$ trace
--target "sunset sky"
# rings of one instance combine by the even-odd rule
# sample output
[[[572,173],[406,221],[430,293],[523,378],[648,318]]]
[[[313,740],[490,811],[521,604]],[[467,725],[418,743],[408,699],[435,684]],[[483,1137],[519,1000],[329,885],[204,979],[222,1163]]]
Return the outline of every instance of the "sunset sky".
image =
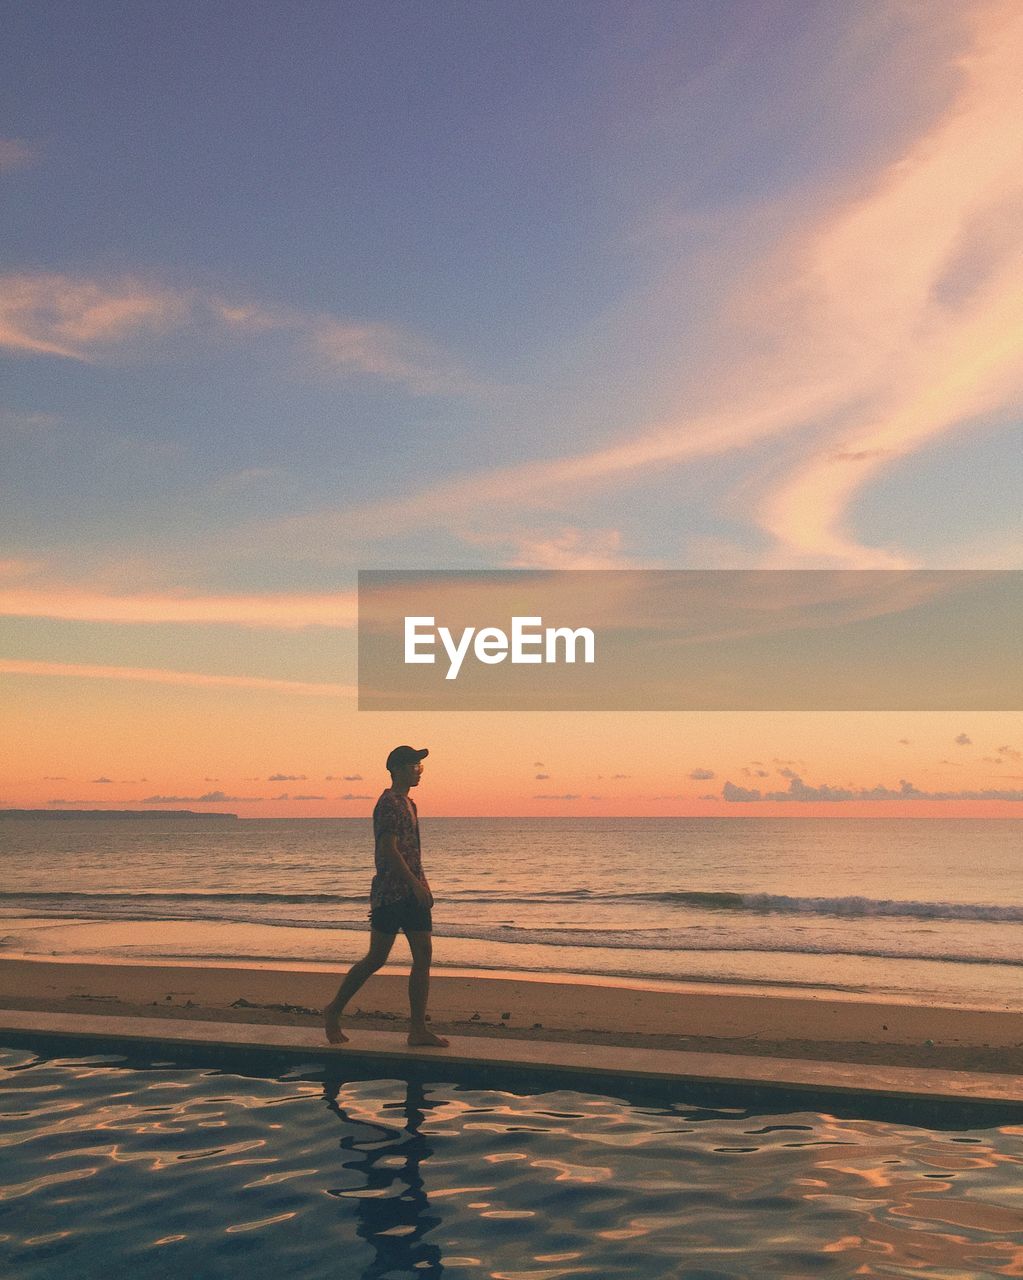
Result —
[[[1019,712],[681,713],[367,713],[355,707],[358,569],[521,568],[1023,568],[1023,129],[1023,6],[1016,0],[679,0],[629,3],[155,2],[3,4],[0,160],[6,234],[0,277],[0,684],[3,707],[0,807],[190,808],[270,817],[366,815],[386,779],[382,761],[399,741],[431,748],[419,800],[425,814],[1018,816],[1023,813],[1023,715]]]

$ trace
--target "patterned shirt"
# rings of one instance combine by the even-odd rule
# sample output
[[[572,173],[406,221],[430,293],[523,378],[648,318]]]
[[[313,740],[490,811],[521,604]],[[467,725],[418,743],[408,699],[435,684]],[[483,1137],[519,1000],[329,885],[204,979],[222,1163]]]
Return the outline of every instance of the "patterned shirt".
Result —
[[[388,787],[380,796],[373,811],[373,821],[375,844],[375,874],[372,881],[370,896],[371,908],[408,899],[413,893],[406,879],[398,872],[389,868],[380,851],[381,836],[396,835],[398,852],[414,876],[427,888],[427,883],[422,867],[417,809],[412,798]]]

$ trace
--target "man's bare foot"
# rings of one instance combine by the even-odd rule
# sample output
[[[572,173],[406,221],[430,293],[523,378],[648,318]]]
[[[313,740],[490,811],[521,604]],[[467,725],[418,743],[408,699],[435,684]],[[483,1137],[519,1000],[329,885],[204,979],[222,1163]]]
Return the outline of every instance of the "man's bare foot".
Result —
[[[334,1044],[346,1043],[350,1039],[339,1028],[339,1014],[329,1006],[324,1011],[324,1020],[326,1036],[329,1043]]]
[[[449,1047],[449,1042],[446,1038],[439,1036],[428,1030],[411,1030],[407,1038],[408,1046],[419,1047]]]

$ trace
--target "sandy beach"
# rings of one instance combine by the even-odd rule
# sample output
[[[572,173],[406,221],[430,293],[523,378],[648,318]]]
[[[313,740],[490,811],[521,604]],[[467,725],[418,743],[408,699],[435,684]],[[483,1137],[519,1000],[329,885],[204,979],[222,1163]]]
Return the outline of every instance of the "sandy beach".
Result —
[[[863,1063],[1014,1073],[1023,1073],[1023,1014],[1011,1011],[883,1003],[848,997],[751,994],[724,988],[665,990],[588,980],[556,981],[523,976],[435,973],[431,986],[431,1026],[443,1033]],[[337,974],[300,968],[134,964],[0,959],[0,1008],[320,1027],[320,1010],[336,990]],[[357,995],[342,1024],[356,1045],[360,1030],[403,1030],[407,1017],[407,972],[385,970],[375,975]]]

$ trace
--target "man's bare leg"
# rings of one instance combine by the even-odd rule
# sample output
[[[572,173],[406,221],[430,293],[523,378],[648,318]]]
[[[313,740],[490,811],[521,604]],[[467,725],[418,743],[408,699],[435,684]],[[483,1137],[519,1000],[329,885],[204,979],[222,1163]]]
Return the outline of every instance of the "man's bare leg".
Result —
[[[410,932],[407,935],[412,955],[412,965],[408,985],[411,1016],[411,1027],[407,1038],[409,1046],[436,1047],[448,1047],[449,1041],[445,1038],[437,1035],[428,1029],[426,1022],[426,1012],[429,990],[430,968],[432,957],[432,935],[428,932]]]
[[[340,1030],[339,1019],[348,1002],[362,986],[386,961],[393,945],[395,935],[372,930],[369,949],[366,955],[354,964],[343,980],[335,996],[323,1011],[326,1037],[330,1044],[339,1044],[347,1042],[349,1038]]]

